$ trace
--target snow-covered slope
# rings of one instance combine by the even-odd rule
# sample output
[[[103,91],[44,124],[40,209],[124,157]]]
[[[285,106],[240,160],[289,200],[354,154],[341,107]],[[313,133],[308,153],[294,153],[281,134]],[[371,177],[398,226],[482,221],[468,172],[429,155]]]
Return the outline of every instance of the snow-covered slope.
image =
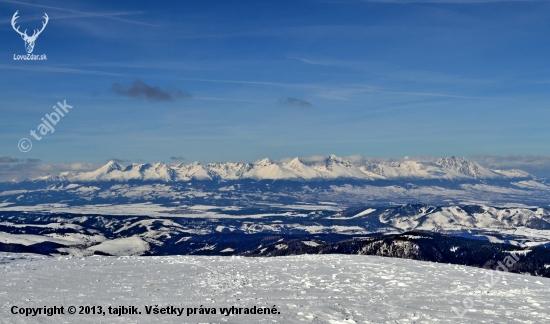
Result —
[[[277,235],[348,235],[393,234],[416,230],[445,233],[490,240],[496,237],[511,244],[519,240],[525,240],[532,245],[544,245],[550,241],[550,208],[496,207],[479,205],[449,206],[408,205],[376,208],[352,207],[344,209],[335,206],[317,205],[286,205],[237,207],[195,206],[163,206],[155,204],[139,204],[68,206],[61,204],[31,206],[10,206],[0,207],[0,243],[10,245],[16,244],[27,246],[44,242],[56,243],[66,247],[85,249],[92,254],[94,250],[115,255],[129,255],[158,252],[166,247],[165,253],[188,253],[178,247],[181,240],[203,235],[216,237],[220,233],[231,233],[232,237],[253,234],[270,236]],[[230,247],[241,253],[243,248],[240,244],[226,246],[227,241],[219,242],[215,239],[208,244],[219,243],[215,251]],[[199,248],[197,241],[193,248]]]
[[[437,160],[434,164],[441,166],[442,168],[456,172],[457,176],[460,175],[465,175],[474,178],[496,178],[504,174],[498,174],[490,170],[483,167],[476,162],[471,162],[463,158],[458,158],[454,156],[450,157],[443,157]]]
[[[380,221],[405,231],[413,229],[428,230],[447,230],[454,231],[470,229],[493,231],[517,230],[521,228],[530,228],[543,230],[547,231],[550,230],[550,210],[543,208],[524,208],[520,207],[510,208],[498,208],[480,205],[436,207],[410,205],[391,209],[381,213],[380,217]]]
[[[506,170],[502,170],[494,169],[496,170],[492,170],[492,171],[503,175],[510,178],[524,178],[533,177],[527,172],[522,170],[516,169]]]
[[[74,258],[0,253],[0,275],[10,280],[0,281],[0,303],[3,313],[0,323],[199,323],[325,323],[332,324],[377,323],[550,323],[550,297],[548,293],[549,279],[461,266],[373,256],[353,255],[310,255],[270,258],[183,256],[155,257],[102,257]],[[11,313],[12,306],[40,308],[54,306],[64,306],[64,315],[44,316],[27,316]],[[275,314],[249,315],[241,314],[223,315],[219,308],[244,307],[276,308]],[[68,314],[68,306],[92,306],[101,306],[105,314]],[[135,306],[141,314],[119,316],[109,313],[108,307],[116,308],[120,305]],[[182,314],[147,314],[147,307],[162,309],[171,307],[182,308]],[[203,313],[206,307],[210,314],[199,314],[199,308]],[[189,308],[196,308],[196,312],[187,313]],[[216,314],[210,312],[214,307]]]
[[[243,175],[243,178],[249,178],[259,180],[268,179],[266,180],[287,179],[295,179],[299,177],[289,170],[278,164],[272,162],[266,158],[255,162],[252,164],[252,168],[248,172]]]
[[[380,162],[368,160],[358,160],[353,162],[334,155],[330,155],[321,160],[304,159],[309,163],[296,158],[286,162],[275,162],[265,158],[252,163],[219,162],[203,165],[197,162],[186,164],[169,165],[161,162],[152,164],[138,164],[134,163],[124,168],[113,160],[95,171],[76,174],[72,173],[63,173],[58,176],[42,177],[35,180],[82,182],[113,181],[125,182],[131,180],[158,181],[167,182],[197,180],[210,180],[214,179],[229,180],[249,179],[260,180],[303,180],[336,179],[390,180],[401,179],[443,179],[447,180],[460,179],[499,179],[532,178],[528,173],[520,170],[490,170],[474,162],[470,162],[464,158],[450,157],[443,157],[434,162],[411,161],[397,162]]]

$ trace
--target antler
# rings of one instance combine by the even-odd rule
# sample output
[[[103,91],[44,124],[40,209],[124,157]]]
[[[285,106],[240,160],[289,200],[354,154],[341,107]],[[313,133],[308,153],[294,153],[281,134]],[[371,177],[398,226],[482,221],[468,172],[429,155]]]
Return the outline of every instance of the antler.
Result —
[[[26,35],[26,29],[25,32],[23,33],[19,31],[19,27],[16,27],[16,20],[20,17],[16,16],[18,15],[18,11],[15,11],[17,12],[13,15],[11,23],[14,30],[22,36],[26,36],[28,37],[27,33]]]
[[[49,20],[49,18],[47,14],[45,12],[45,16],[42,17],[45,19],[45,22],[42,22],[43,25],[40,31],[34,30],[33,35],[29,37],[32,38],[36,39],[44,29],[46,26]]]

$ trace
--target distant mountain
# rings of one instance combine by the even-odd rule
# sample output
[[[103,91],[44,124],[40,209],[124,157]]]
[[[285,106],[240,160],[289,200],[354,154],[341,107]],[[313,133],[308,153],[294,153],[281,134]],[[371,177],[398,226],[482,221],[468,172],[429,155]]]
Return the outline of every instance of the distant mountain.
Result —
[[[274,162],[267,158],[259,160],[253,163],[223,162],[203,164],[197,162],[186,164],[169,165],[165,163],[141,164],[133,163],[125,167],[113,161],[94,171],[78,173],[65,172],[57,176],[47,176],[34,179],[36,181],[59,182],[99,182],[106,181],[125,182],[133,180],[169,182],[182,182],[194,180],[241,180],[245,179],[260,180],[291,180],[300,181],[346,179],[369,180],[396,180],[400,179],[423,180],[463,180],[533,178],[529,173],[519,170],[491,170],[483,167],[477,163],[469,161],[464,158],[450,157],[443,157],[434,162],[413,161],[397,162],[381,162],[368,160],[360,162],[352,162],[332,154],[321,160],[306,162],[296,158],[286,162]]]
[[[367,203],[372,206],[381,206],[422,203],[436,205],[461,204],[514,205],[547,206],[550,183],[549,179],[537,178],[522,170],[491,170],[464,158],[444,157],[432,162],[408,160],[397,162],[380,162],[356,156],[345,158],[330,156],[286,159],[275,161],[265,158],[252,163],[236,162],[221,162],[202,164],[198,162],[173,164],[162,163],[142,164],[134,163],[124,166],[112,161],[94,171],[77,173],[69,172],[18,182],[0,182],[0,204],[32,205],[64,202],[73,205],[96,204],[121,204],[142,202],[167,204],[228,206],[272,203],[283,204],[330,202],[345,206],[355,206]]]
[[[102,205],[70,209],[59,204],[48,210],[35,211],[33,207],[0,208],[0,251],[83,256],[96,254],[107,255],[222,255],[275,256],[305,254],[365,254],[494,268],[497,261],[513,254],[522,261],[509,271],[549,276],[550,253],[548,239],[550,235],[550,208],[509,208],[478,205],[446,206],[408,205],[381,208],[359,207],[340,209],[327,205],[254,206],[247,208],[219,208],[212,206],[176,207],[164,207],[164,215],[153,213],[155,207],[148,204],[126,205],[126,211],[134,210],[134,215],[126,215],[115,207]]]
[[[437,160],[435,164],[440,166],[445,169],[454,171],[461,175],[465,175],[472,178],[497,178],[500,176],[510,177],[509,176],[501,173],[496,173],[493,171],[485,168],[475,162],[471,162],[463,158],[458,158],[454,156],[450,157],[443,157]]]

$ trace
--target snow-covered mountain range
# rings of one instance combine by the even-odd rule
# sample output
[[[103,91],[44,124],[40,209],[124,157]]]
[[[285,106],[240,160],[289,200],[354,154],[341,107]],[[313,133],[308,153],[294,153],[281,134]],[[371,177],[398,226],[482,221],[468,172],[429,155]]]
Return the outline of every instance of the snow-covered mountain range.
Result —
[[[116,206],[71,206],[60,204],[53,206],[4,206],[0,206],[0,251],[83,256],[100,255],[165,255],[180,254],[265,256],[336,253],[353,254],[366,254],[487,267],[513,253],[523,257],[517,267],[509,271],[550,277],[550,251],[550,208],[496,207],[477,205],[451,206],[407,205],[381,208],[363,207],[343,208],[331,205],[287,205],[239,208],[235,206],[222,208],[211,206],[172,207],[149,204],[139,204]]]
[[[464,158],[450,157],[443,157],[433,162],[418,161],[390,162],[382,162],[365,159],[355,159],[349,160],[333,155],[322,158],[286,159],[276,162],[267,158],[259,160],[253,163],[233,162],[220,162],[204,164],[197,162],[187,164],[183,163],[172,165],[161,162],[150,164],[141,164],[133,163],[125,167],[113,161],[109,162],[95,171],[78,173],[64,172],[56,176],[45,176],[33,180],[73,182],[88,182],[111,181],[124,182],[133,180],[170,182],[197,180],[240,180],[244,179],[263,180],[296,180],[300,181],[317,180],[349,179],[372,180],[419,179],[441,179],[448,180],[533,178],[530,174],[521,170],[492,170]]]
[[[350,206],[366,204],[380,206],[399,204],[424,203],[436,205],[479,203],[494,205],[515,204],[537,206],[547,206],[550,183],[548,179],[535,177],[522,170],[493,170],[463,158],[445,157],[432,161],[375,161],[359,156],[343,158],[331,155],[321,157],[297,158],[274,161],[263,159],[253,163],[233,162],[171,164],[162,163],[121,165],[112,161],[93,171],[80,173],[64,172],[19,182],[0,182],[0,203],[23,205],[66,202],[72,205],[97,204],[155,203],[188,205],[241,206],[259,203],[285,204],[329,202]]]

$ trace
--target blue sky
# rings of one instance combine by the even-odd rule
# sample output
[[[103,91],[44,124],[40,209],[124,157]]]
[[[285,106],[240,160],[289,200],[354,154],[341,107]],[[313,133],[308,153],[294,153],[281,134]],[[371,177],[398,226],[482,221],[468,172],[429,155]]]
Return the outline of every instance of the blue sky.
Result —
[[[25,2],[0,0],[0,121],[0,156],[16,159],[38,159],[45,163],[102,163],[111,158],[136,162],[171,161],[170,157],[182,157],[187,161],[251,161],[264,157],[275,158],[329,154],[386,157],[458,155],[468,157],[532,156],[547,159],[550,154],[550,1],[338,1],[304,0],[282,1],[55,1]],[[18,9],[20,30],[39,28],[45,11],[51,19],[37,40],[33,54],[47,54],[47,61],[14,61],[13,54],[25,54],[24,42],[11,27],[11,18]],[[29,135],[58,101],[65,101],[74,107],[56,126],[54,131],[37,142]],[[34,142],[29,153],[20,152],[16,143],[25,136]]]

